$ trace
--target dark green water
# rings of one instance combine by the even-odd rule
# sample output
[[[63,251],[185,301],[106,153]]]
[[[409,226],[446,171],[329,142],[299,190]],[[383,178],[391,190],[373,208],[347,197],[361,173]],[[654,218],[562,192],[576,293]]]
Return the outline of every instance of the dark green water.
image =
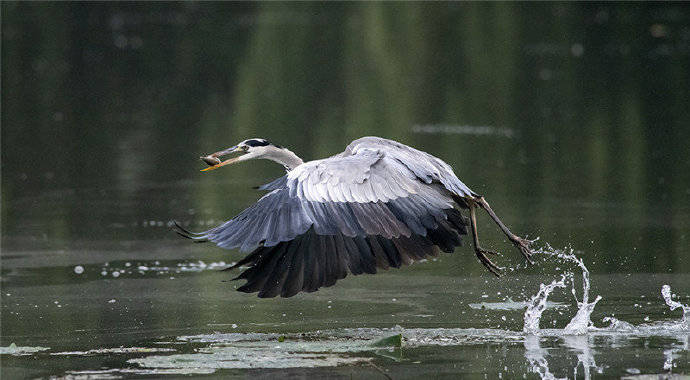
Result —
[[[666,373],[689,374],[688,330],[591,333],[580,337],[551,332],[538,337],[523,334],[523,308],[473,308],[469,304],[525,301],[563,272],[581,273],[575,266],[545,259],[528,269],[486,216],[479,216],[484,245],[504,253],[495,261],[514,270],[498,281],[487,273],[467,246],[433,261],[373,276],[349,277],[331,288],[286,299],[261,300],[232,290],[239,285],[214,266],[239,260],[240,252],[190,244],[169,231],[165,222],[175,218],[197,231],[231,218],[261,196],[251,187],[282,175],[282,168],[270,162],[253,162],[202,174],[198,157],[251,137],[263,137],[290,148],[307,161],[338,153],[353,139],[370,134],[395,139],[445,159],[467,185],[484,195],[512,230],[558,248],[571,246],[593,274],[591,297],[602,295],[591,317],[597,327],[607,326],[601,319],[612,316],[635,325],[679,321],[683,312],[666,307],[659,291],[667,283],[683,305],[690,302],[690,7],[684,4],[436,4],[28,3],[2,2],[2,263],[0,346],[48,348],[25,356],[0,354],[3,378],[87,375],[106,377],[162,376],[166,373],[242,377],[248,376],[417,377],[426,374],[487,378],[611,377]],[[552,298],[567,307],[546,309],[541,328],[563,328],[578,309],[568,289],[555,291]],[[409,347],[391,353],[371,348],[346,350],[401,331]],[[317,347],[286,346],[289,352],[315,353],[316,357],[280,361],[282,348],[272,346],[283,333],[292,341],[316,342]],[[159,367],[142,357],[209,353]],[[239,333],[250,349],[223,334]],[[222,366],[225,359],[245,365]]]

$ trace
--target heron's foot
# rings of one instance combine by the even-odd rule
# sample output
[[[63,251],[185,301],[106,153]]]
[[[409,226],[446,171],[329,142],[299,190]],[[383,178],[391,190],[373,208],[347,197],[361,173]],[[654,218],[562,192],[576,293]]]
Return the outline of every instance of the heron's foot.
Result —
[[[475,253],[480,262],[486,267],[488,271],[495,275],[496,277],[500,277],[502,274],[502,269],[495,264],[486,256],[488,254],[495,255],[499,254],[496,252],[487,250],[480,248],[476,248]]]
[[[516,246],[523,256],[530,264],[534,264],[532,257],[533,253],[529,247],[529,245],[538,239],[532,240],[525,239],[515,236],[516,237],[512,240],[514,245]]]

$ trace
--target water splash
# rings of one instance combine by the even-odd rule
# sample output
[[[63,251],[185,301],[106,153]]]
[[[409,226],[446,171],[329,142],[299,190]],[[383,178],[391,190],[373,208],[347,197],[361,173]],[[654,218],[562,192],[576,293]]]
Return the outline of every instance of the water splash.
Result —
[[[680,320],[668,321],[659,321],[637,325],[622,321],[612,317],[604,317],[602,322],[609,322],[608,326],[602,328],[590,327],[589,332],[605,332],[626,333],[627,335],[648,336],[658,335],[661,336],[674,336],[678,333],[683,333],[687,334],[690,330],[690,306],[681,304],[681,303],[673,300],[670,285],[663,285],[661,291],[662,296],[672,311],[680,307],[683,311],[683,315]]]
[[[571,335],[581,335],[586,334],[588,328],[594,325],[593,324],[590,318],[595,306],[603,298],[598,295],[593,302],[589,303],[590,281],[590,274],[582,259],[576,257],[571,251],[571,253],[558,255],[561,258],[575,263],[581,268],[582,274],[583,289],[582,302],[578,301],[575,289],[574,282],[571,288],[571,292],[576,301],[578,306],[578,310],[576,314],[571,320],[564,330],[565,333]]]
[[[558,258],[564,261],[574,263],[581,269],[582,275],[582,301],[578,300],[575,284],[574,276],[570,273],[565,274],[561,281],[564,282],[566,277],[571,279],[571,292],[577,304],[578,308],[576,314],[567,325],[562,332],[566,335],[584,335],[593,324],[591,320],[591,315],[597,303],[601,300],[601,296],[597,296],[594,301],[589,302],[590,284],[590,274],[582,259],[576,257],[572,248],[562,250],[554,249],[548,244],[543,248],[539,249],[534,253],[539,253]],[[538,320],[536,321],[537,325],[533,326],[532,315],[528,317],[529,307],[525,314],[525,325],[523,329],[526,332],[533,332],[538,331]],[[544,295],[547,297],[550,291]],[[532,325],[528,326],[528,320]],[[542,300],[545,304],[546,299]],[[559,287],[566,287],[564,285]]]
[[[661,293],[664,299],[665,303],[669,306],[671,311],[672,311],[678,308],[682,308],[683,314],[682,318],[677,325],[679,330],[680,329],[686,330],[690,329],[690,323],[689,319],[690,313],[690,306],[679,303],[681,302],[674,301],[672,295],[670,286],[666,284],[662,286]]]
[[[632,332],[636,330],[635,326],[627,322],[619,320],[613,317],[604,317],[602,321],[611,323],[604,329],[608,330],[622,332]]]
[[[689,331],[690,307],[674,300],[669,285],[663,285],[661,291],[663,298],[672,311],[679,308],[684,312],[681,320],[672,322],[662,321],[637,326],[611,317],[606,317],[602,320],[610,325],[604,328],[596,328],[591,321],[591,315],[596,305],[603,297],[598,296],[590,303],[590,274],[582,259],[575,256],[573,249],[563,250],[554,249],[548,245],[537,252],[576,264],[582,271],[582,297],[580,302],[575,285],[575,276],[568,272],[561,275],[561,279],[552,281],[549,285],[540,284],[540,290],[530,301],[524,316],[523,332],[527,334],[524,339],[525,355],[531,372],[535,373],[542,379],[558,379],[549,369],[549,364],[546,359],[547,353],[539,344],[540,336],[558,336],[564,339],[564,343],[577,354],[578,363],[573,369],[573,378],[583,377],[587,379],[591,379],[593,369],[600,374],[604,372],[604,366],[598,366],[594,358],[593,339],[596,334],[606,333],[621,334],[626,337],[631,335],[642,336],[671,335]],[[564,288],[569,280],[571,284],[571,292],[578,306],[576,314],[563,330],[553,329],[540,330],[539,325],[541,315],[546,308],[548,296],[557,288]],[[664,350],[664,370],[670,372],[677,366],[676,362],[681,356],[681,352],[687,351],[690,341],[690,337],[681,335],[680,338],[684,340],[683,344]],[[579,366],[582,365],[583,373],[578,375]]]
[[[578,302],[578,310],[576,314],[564,329],[564,333],[567,335],[582,335],[586,334],[589,328],[593,326],[593,324],[590,318],[596,304],[602,297],[598,296],[592,303],[582,302]]]
[[[540,284],[540,291],[529,301],[529,305],[524,315],[524,321],[523,332],[530,334],[538,334],[540,330],[539,325],[542,313],[546,308],[548,295],[558,287],[563,288],[565,287],[566,276],[564,274],[560,280],[554,280],[548,285]]]

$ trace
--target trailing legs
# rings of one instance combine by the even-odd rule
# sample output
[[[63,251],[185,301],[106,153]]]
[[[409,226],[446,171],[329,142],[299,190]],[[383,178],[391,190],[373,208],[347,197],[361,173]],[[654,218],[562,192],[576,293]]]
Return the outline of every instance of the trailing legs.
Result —
[[[476,209],[480,207],[485,210],[513,244],[516,246],[526,260],[530,263],[534,263],[531,258],[532,254],[529,246],[532,241],[522,238],[512,233],[497,216],[483,197],[480,197],[466,200],[470,211],[470,217],[473,241],[475,249],[475,253],[481,263],[493,274],[497,276],[501,276],[501,268],[494,264],[487,256],[487,254],[497,254],[497,252],[483,249],[479,244],[476,217]]]

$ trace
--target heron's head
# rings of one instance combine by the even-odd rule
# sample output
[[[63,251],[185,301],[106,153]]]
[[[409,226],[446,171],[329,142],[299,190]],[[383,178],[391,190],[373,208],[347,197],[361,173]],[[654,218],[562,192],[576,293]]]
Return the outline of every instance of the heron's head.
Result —
[[[223,166],[253,159],[264,158],[274,160],[282,155],[286,149],[278,145],[273,144],[267,140],[259,138],[251,138],[243,141],[234,146],[200,158],[210,166],[201,171],[213,170]],[[233,153],[239,153],[240,155],[221,162],[219,158]]]

